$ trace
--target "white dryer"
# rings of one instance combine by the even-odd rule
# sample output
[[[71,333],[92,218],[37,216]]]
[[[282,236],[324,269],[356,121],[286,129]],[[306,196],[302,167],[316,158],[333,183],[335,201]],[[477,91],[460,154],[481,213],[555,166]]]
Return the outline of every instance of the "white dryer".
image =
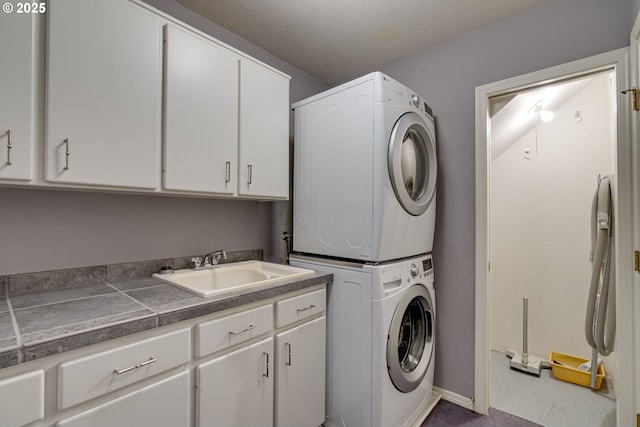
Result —
[[[436,311],[432,259],[430,254],[377,265],[371,265],[297,255],[291,255],[291,265],[333,274],[333,284],[329,287],[327,311],[326,427],[406,427],[421,424],[441,396],[432,391],[434,369],[434,356]]]
[[[295,115],[293,249],[297,252],[370,262],[388,261],[432,251],[435,217],[437,164],[434,120],[431,109],[421,98],[408,88],[380,72],[375,72],[294,104]]]

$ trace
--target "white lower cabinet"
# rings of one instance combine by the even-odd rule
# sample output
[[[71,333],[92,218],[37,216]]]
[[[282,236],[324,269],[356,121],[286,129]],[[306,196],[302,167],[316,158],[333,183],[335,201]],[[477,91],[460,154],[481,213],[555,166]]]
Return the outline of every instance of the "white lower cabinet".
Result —
[[[323,316],[312,321],[305,323],[287,331],[276,335],[276,397],[275,426],[280,427],[318,427],[324,422],[325,414],[325,355],[326,317]]]
[[[69,418],[60,421],[55,425],[59,427],[102,427],[125,426],[148,427],[174,427],[190,425],[190,384],[188,370],[160,381],[136,391],[115,399]]]
[[[222,345],[228,342],[224,334],[231,336],[246,335],[260,329],[265,336],[272,328],[274,314],[279,319],[276,323],[278,327],[265,339],[217,357],[196,367],[196,396],[197,427],[240,427],[251,426],[270,427],[319,427],[325,420],[325,373],[326,317],[324,313],[326,292],[325,288],[276,301],[274,306],[270,305],[238,313],[198,325],[197,341],[213,341]],[[213,349],[212,345],[196,344],[201,350],[195,354],[205,355],[204,349]],[[269,310],[270,319],[265,318],[265,311],[275,306],[275,311]]]
[[[273,426],[273,413],[274,407],[273,388],[274,384],[273,353],[273,337],[256,343],[212,360],[197,367],[196,374],[197,400],[197,427],[217,426],[221,427],[246,426],[255,426],[266,427]]]
[[[297,291],[236,307],[226,312],[212,314],[32,361],[28,367],[21,365],[0,369],[0,426],[65,427],[101,427],[124,426],[149,427],[319,427],[324,421],[325,389],[325,318],[326,285],[322,284],[303,291]]]
[[[13,377],[0,381],[0,425],[5,426],[21,426],[40,419],[44,417],[44,370],[38,370],[37,371]]]

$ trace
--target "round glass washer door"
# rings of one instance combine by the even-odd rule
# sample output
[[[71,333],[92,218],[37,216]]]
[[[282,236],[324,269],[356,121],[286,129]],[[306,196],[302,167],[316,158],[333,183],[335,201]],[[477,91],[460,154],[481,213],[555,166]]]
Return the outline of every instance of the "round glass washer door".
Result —
[[[434,197],[436,185],[437,167],[434,137],[427,129],[424,119],[414,112],[409,112],[402,115],[395,124],[391,134],[388,151],[388,164],[389,174],[393,189],[399,202],[406,212],[414,216],[418,216],[424,213],[430,205]]]
[[[421,285],[415,285],[408,289],[401,299],[394,313],[389,331],[387,345],[387,367],[392,382],[399,391],[407,393],[416,389],[421,383],[428,369],[432,359],[434,348],[435,315],[431,297],[426,288]]]

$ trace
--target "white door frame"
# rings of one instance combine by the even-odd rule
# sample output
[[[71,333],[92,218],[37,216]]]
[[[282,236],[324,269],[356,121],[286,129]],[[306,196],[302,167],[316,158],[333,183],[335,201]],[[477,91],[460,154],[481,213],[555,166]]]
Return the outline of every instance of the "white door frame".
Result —
[[[631,134],[632,140],[635,144],[632,162],[633,181],[632,186],[633,201],[634,249],[640,249],[640,145],[637,144],[640,140],[640,112],[636,111],[632,112],[631,123]],[[636,360],[640,355],[640,313],[640,279],[640,274],[633,272],[634,304],[636,316],[635,321],[635,352],[636,356],[635,375],[632,376],[635,378],[635,411],[637,418],[637,423],[640,423],[640,360]],[[637,14],[630,36],[630,69],[631,87],[640,87],[640,14]]]
[[[475,319],[475,383],[474,410],[485,415],[489,410],[490,334],[490,295],[488,286],[490,282],[489,255],[489,194],[490,152],[488,143],[490,139],[489,98],[524,89],[548,84],[597,70],[615,69],[618,94],[629,87],[629,48],[624,48],[482,86],[476,88],[476,202]],[[635,370],[633,329],[632,236],[628,231],[632,229],[632,173],[631,164],[630,107],[628,97],[621,95],[617,97],[617,140],[616,165],[618,186],[617,217],[618,230],[623,229],[627,233],[616,233],[617,322],[615,357],[617,367],[616,371],[617,417],[619,427],[635,425]]]

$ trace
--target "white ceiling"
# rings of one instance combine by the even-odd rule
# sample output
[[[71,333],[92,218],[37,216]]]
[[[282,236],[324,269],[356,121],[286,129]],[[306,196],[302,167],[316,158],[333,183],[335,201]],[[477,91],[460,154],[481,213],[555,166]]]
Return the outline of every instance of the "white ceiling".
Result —
[[[549,85],[539,88],[503,97],[491,99],[490,107],[491,123],[491,156],[492,160],[496,158],[529,132],[534,129],[536,122],[536,115],[533,107],[538,104],[548,111],[554,112],[584,89],[596,78],[612,78],[612,71],[602,73],[578,78],[562,83]]]
[[[488,25],[550,0],[176,0],[188,8],[239,35],[280,58],[329,84],[336,84],[377,69],[382,65],[415,53],[460,35]]]

